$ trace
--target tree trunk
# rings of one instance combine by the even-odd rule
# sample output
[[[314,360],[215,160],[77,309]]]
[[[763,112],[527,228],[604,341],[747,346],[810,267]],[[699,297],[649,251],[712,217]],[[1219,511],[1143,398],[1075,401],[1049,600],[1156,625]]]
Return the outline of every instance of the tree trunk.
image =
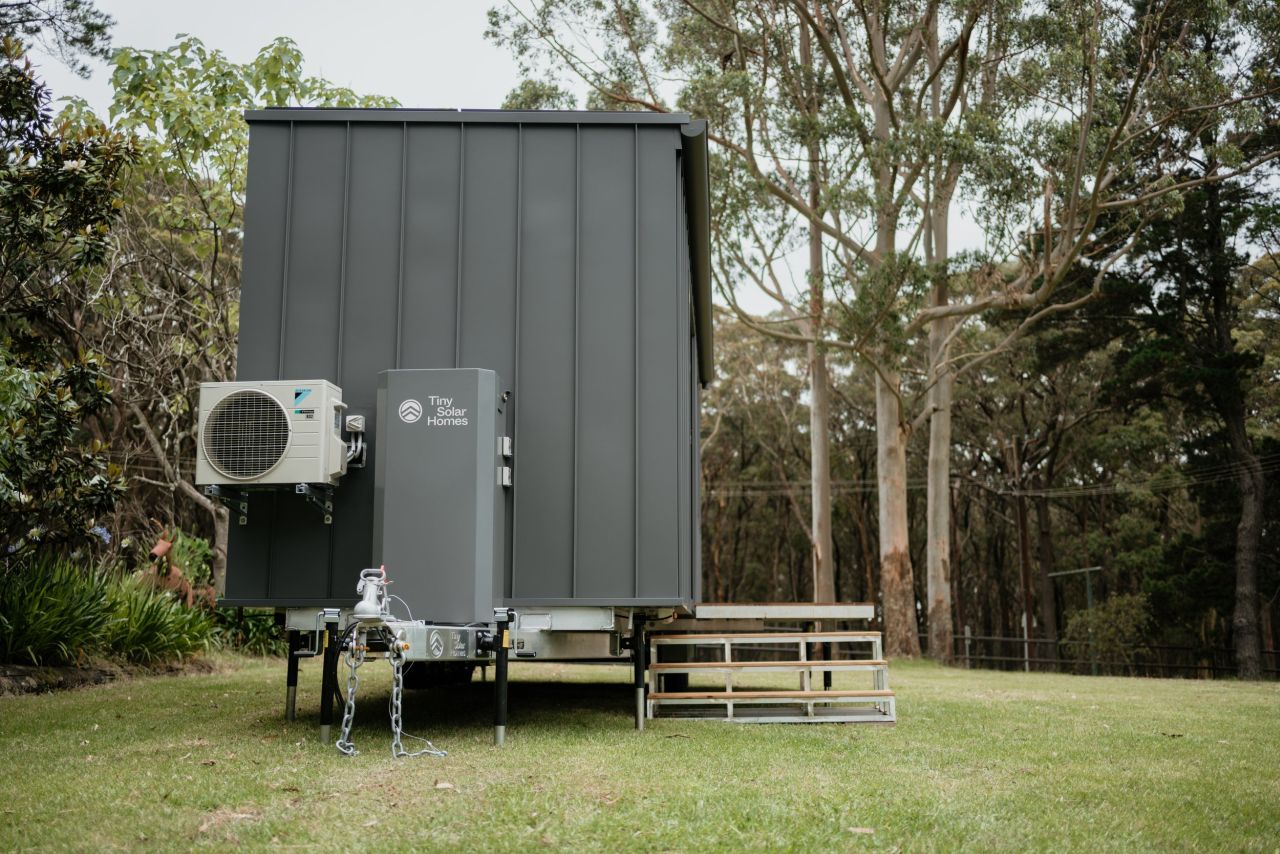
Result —
[[[877,458],[882,606],[884,617],[884,647],[886,655],[894,657],[918,657],[920,653],[913,572],[910,558],[906,482],[906,447],[907,433],[902,423],[899,399],[897,395],[898,377],[895,372],[886,378],[877,374],[876,386]]]
[[[927,470],[926,598],[927,604],[928,655],[935,660],[950,664],[954,656],[954,630],[951,575],[951,514],[950,461],[952,438],[952,404],[954,376],[946,364],[949,352],[948,339],[952,326],[949,320],[940,318],[931,322],[929,329],[929,364],[933,384],[928,395],[930,429]],[[948,304],[949,207],[954,184],[948,182],[948,174],[945,170],[933,187],[924,215],[926,263],[933,268],[934,281],[930,303],[937,308]],[[937,16],[933,16],[929,26],[926,47],[927,64],[932,72],[939,64]],[[930,116],[936,120],[941,114],[941,75],[935,75],[930,90]]]
[[[1241,496],[1241,516],[1238,524],[1235,554],[1236,574],[1235,601],[1232,622],[1235,653],[1239,678],[1255,680],[1262,678],[1262,652],[1257,581],[1257,563],[1264,511],[1265,481],[1261,465],[1249,446],[1243,410],[1241,405],[1227,424],[1232,452],[1238,471],[1237,481]]]
[[[809,266],[808,323],[811,342],[808,346],[810,384],[811,498],[812,521],[810,526],[813,555],[813,597],[815,602],[835,602],[835,584],[832,538],[829,432],[829,380],[825,353],[816,342],[822,338],[824,322],[824,278],[822,234],[818,218],[822,216],[822,195],[821,150],[815,138],[807,143],[808,167],[808,204],[812,213],[808,231]],[[812,66],[811,36],[807,25],[801,25],[799,34],[802,62]],[[815,121],[820,111],[819,95],[816,89],[806,95],[806,108]]]
[[[211,569],[212,581],[217,597],[222,598],[225,594],[230,512],[224,507],[217,507],[212,511],[215,533],[213,547],[213,556]]]
[[[1265,492],[1265,479],[1262,467],[1253,452],[1247,430],[1246,390],[1237,368],[1208,390],[1210,398],[1225,424],[1230,452],[1236,469],[1241,503],[1241,515],[1237,527],[1235,554],[1236,579],[1232,629],[1238,676],[1244,679],[1260,679],[1262,675],[1262,655],[1257,577],[1258,552],[1262,530]],[[1238,310],[1233,298],[1234,272],[1231,267],[1223,222],[1220,184],[1210,184],[1206,188],[1209,237],[1212,256],[1206,270],[1210,292],[1213,323],[1215,360],[1226,361],[1236,356],[1236,345],[1233,333]]]
[[[1056,592],[1050,573],[1056,571],[1056,556],[1053,548],[1050,509],[1048,498],[1042,494],[1034,498],[1037,527],[1037,533],[1039,605],[1039,617],[1044,637],[1053,642],[1044,645],[1041,650],[1046,658],[1056,661],[1058,636]],[[1044,482],[1038,479],[1034,482],[1037,488],[1044,488]]]
[[[1027,670],[1031,668],[1030,662],[1037,656],[1032,640],[1037,636],[1034,630],[1029,521],[1026,496],[1023,491],[1025,483],[1022,467],[1022,458],[1018,444],[1015,439],[1007,444],[1008,468],[1012,475],[1012,482],[1017,491],[1013,498],[1019,554],[1019,584],[1024,638],[1023,651]]]
[[[814,586],[814,602],[835,602],[835,589],[832,532],[832,514],[829,437],[829,381],[825,353],[811,343],[808,348],[810,363],[810,407],[812,530]]]
[[[951,588],[951,492],[950,483],[952,432],[952,406],[954,375],[946,364],[949,352],[948,339],[952,323],[946,319],[936,319],[929,326],[929,346],[931,373],[934,381],[928,396],[930,430],[927,471],[927,538],[926,542],[928,651],[931,658],[949,664],[954,656],[954,630]],[[935,269],[931,303],[936,306],[946,305],[949,300],[946,264],[949,256],[948,236],[949,189],[944,189],[943,194],[935,199],[931,210],[926,212],[928,233],[926,242],[927,260]]]
[[[952,439],[952,393],[953,377],[950,371],[943,369],[930,392],[931,405],[927,487],[927,616],[929,657],[949,664],[953,657],[954,633],[951,593],[951,512],[950,459]],[[938,320],[930,328],[930,347],[936,365],[945,360],[945,340],[949,324]]]

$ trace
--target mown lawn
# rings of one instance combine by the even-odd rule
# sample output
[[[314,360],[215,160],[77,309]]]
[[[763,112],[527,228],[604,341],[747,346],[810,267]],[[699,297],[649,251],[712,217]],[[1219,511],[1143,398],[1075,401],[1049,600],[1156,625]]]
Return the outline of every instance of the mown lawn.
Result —
[[[357,850],[526,851],[536,848],[609,851],[817,850],[1278,850],[1280,846],[1280,686],[949,670],[922,663],[893,664],[900,720],[897,726],[803,725],[738,726],[704,721],[658,720],[641,734],[632,730],[629,673],[620,667],[514,665],[510,737],[505,750],[491,746],[489,685],[407,696],[405,728],[450,751],[446,758],[390,759],[386,711],[388,668],[380,661],[365,667],[355,739],[362,755],[348,759],[317,740],[318,667],[304,665],[297,723],[283,721],[283,662],[225,658],[220,672],[196,676],[144,678],[60,694],[0,699],[0,850],[174,849],[241,846]]]

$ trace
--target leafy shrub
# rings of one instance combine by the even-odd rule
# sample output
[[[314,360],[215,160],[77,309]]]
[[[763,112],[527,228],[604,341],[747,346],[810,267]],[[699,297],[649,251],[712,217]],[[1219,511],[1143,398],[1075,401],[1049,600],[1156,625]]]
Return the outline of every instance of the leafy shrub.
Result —
[[[1076,665],[1082,671],[1088,668],[1087,662],[1119,663],[1127,670],[1131,670],[1136,656],[1146,651],[1144,642],[1152,624],[1150,607],[1146,596],[1139,594],[1113,596],[1090,610],[1081,610],[1070,614],[1063,636],[1063,643],[1070,657],[1086,663]]]
[[[185,607],[171,596],[110,568],[89,569],[67,559],[39,556],[25,561],[12,560],[0,575],[0,661],[41,665],[76,664],[91,656],[102,656],[125,662],[149,664],[189,655],[206,648],[213,639],[214,620],[205,611]]]
[[[206,649],[212,639],[213,623],[207,613],[200,609],[186,607],[170,595],[157,591],[132,576],[116,579],[108,589],[108,602],[112,616],[104,638],[104,648],[111,657],[132,663],[149,664],[174,658],[180,658]]]
[[[0,660],[41,665],[70,664],[98,652],[112,616],[107,604],[108,579],[103,573],[79,566],[69,561],[41,556],[28,561],[12,560],[0,574]]]
[[[281,656],[287,654],[287,642],[283,632],[274,619],[274,613],[269,610],[246,611],[243,615],[237,615],[234,610],[223,610],[218,612],[215,633],[215,642],[221,647],[251,655],[268,656]]]
[[[201,537],[187,534],[176,527],[173,531],[173,543],[169,557],[174,565],[181,568],[187,580],[194,586],[204,585],[210,583],[212,571],[213,548],[207,540]]]

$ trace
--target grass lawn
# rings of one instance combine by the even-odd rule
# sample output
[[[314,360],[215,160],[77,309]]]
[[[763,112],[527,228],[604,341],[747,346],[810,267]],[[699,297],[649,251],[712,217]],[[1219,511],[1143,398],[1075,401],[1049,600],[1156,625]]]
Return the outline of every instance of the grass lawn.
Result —
[[[297,723],[283,721],[283,662],[231,658],[213,674],[138,679],[58,694],[0,699],[0,849],[96,850],[243,846],[324,849],[524,851],[542,847],[569,850],[1085,850],[1277,850],[1280,845],[1280,685],[1082,677],[955,670],[911,662],[893,664],[891,679],[899,698],[899,725],[733,725],[706,721],[658,720],[641,734],[632,730],[629,671],[619,667],[514,664],[508,745],[491,747],[490,684],[406,696],[405,731],[431,737],[449,756],[391,760],[386,712],[390,669],[379,660],[364,667],[355,739],[362,755],[347,759],[317,739],[318,666],[304,664]]]

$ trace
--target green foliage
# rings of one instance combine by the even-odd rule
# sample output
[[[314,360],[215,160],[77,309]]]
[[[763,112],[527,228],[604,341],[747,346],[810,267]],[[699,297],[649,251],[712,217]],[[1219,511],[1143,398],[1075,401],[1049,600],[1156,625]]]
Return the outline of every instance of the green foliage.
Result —
[[[214,555],[214,551],[208,540],[198,536],[188,534],[180,529],[174,529],[172,544],[169,557],[173,564],[180,568],[189,582],[194,586],[209,584],[211,579],[211,572]]]
[[[223,609],[218,612],[215,633],[215,643],[222,648],[259,656],[280,656],[287,653],[287,641],[271,610],[246,610],[241,615],[234,609]]]
[[[187,608],[169,595],[130,575],[122,575],[112,567],[91,568],[78,561],[41,554],[25,561],[12,560],[0,576],[0,661],[41,665],[79,664],[92,657],[103,657],[122,662],[148,664],[184,657],[205,649],[213,638],[213,618],[201,609]]]
[[[235,210],[231,200],[242,200],[245,184],[248,126],[243,117],[244,110],[267,107],[386,107],[399,105],[394,99],[362,95],[303,73],[303,55],[292,40],[283,37],[262,48],[251,63],[234,63],[218,50],[209,49],[195,36],[182,36],[176,44],[165,50],[122,49],[114,53],[112,83],[115,94],[109,115],[120,127],[141,133],[151,166],[159,159],[204,185],[203,201],[218,204],[207,213],[220,223]]]
[[[119,172],[133,155],[128,140],[95,124],[73,129],[51,122],[48,90],[37,80],[20,43],[6,38],[0,46],[0,549],[9,555],[39,544],[83,542],[96,521],[109,510],[124,487],[117,470],[106,462],[106,445],[86,428],[108,408],[111,388],[101,359],[69,343],[66,323],[58,318],[61,293],[84,287],[87,275],[106,253],[108,228],[117,215]]]
[[[6,309],[5,327],[11,330],[18,320],[41,321],[61,290],[83,285],[83,275],[106,255],[109,226],[117,218],[120,173],[133,157],[133,145],[127,137],[93,122],[76,127],[54,122],[49,108],[51,93],[37,78],[20,42],[6,38],[0,45],[0,173],[0,302]]]
[[[534,79],[528,79],[523,81],[508,94],[501,105],[503,110],[570,110],[575,108],[574,98],[572,94],[553,83]]]
[[[30,364],[35,359],[6,353],[0,345],[0,548],[12,556],[41,545],[81,544],[95,537],[105,540],[110,537],[96,522],[109,512],[126,487],[117,468],[106,460],[105,445],[83,429],[86,422],[102,413],[110,401],[110,389],[99,358],[81,354],[50,369]]]
[[[132,576],[116,579],[108,588],[107,605],[112,616],[103,639],[103,649],[110,657],[131,663],[150,664],[172,659],[179,659],[204,650],[210,644],[213,633],[212,618],[203,609],[186,607],[170,595],[157,591],[150,585]]]
[[[1147,638],[1152,626],[1150,606],[1144,594],[1126,594],[1112,597],[1091,609],[1079,610],[1069,615],[1063,637],[1063,644],[1071,657],[1086,662],[1077,666],[1078,671],[1087,672],[1091,660],[1130,666]]]
[[[71,561],[42,555],[26,563],[11,559],[7,568],[0,573],[0,661],[46,665],[74,664],[100,651],[113,615],[107,605],[109,583],[106,575]]]

